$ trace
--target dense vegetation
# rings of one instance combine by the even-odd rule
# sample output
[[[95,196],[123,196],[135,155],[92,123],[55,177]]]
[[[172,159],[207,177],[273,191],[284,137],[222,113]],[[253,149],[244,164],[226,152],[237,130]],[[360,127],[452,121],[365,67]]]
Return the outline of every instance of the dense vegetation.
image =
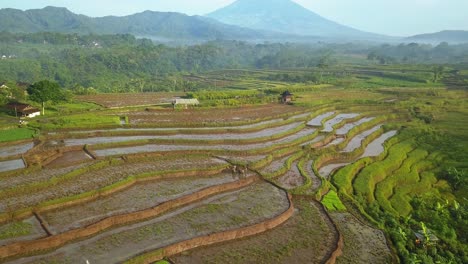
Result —
[[[384,130],[399,129],[399,134],[387,142],[385,154],[375,158],[365,158],[354,162],[340,170],[324,186],[332,191],[325,193],[322,202],[331,211],[348,210],[361,213],[372,223],[386,232],[403,263],[468,263],[467,219],[468,179],[467,151],[468,143],[466,93],[468,70],[467,45],[450,45],[443,43],[436,46],[411,44],[372,46],[348,44],[327,45],[323,44],[251,44],[234,41],[217,41],[189,47],[172,47],[156,44],[146,39],[138,39],[130,35],[67,35],[56,33],[14,34],[3,32],[0,36],[0,56],[6,55],[0,62],[0,70],[7,81],[0,91],[0,104],[13,99],[39,105],[46,101],[69,100],[49,107],[50,117],[40,117],[30,122],[29,128],[45,129],[119,126],[122,117],[109,110],[91,113],[100,106],[73,101],[70,93],[61,94],[60,98],[34,96],[38,81],[49,79],[77,94],[94,94],[100,92],[125,92],[184,91],[187,97],[199,98],[203,107],[226,107],[275,102],[281,93],[287,90],[295,94],[294,104],[307,107],[323,105],[347,109],[360,105],[361,109],[390,108],[406,117],[391,124]],[[30,138],[37,135],[36,131],[25,128],[12,128],[18,121],[1,112],[0,127],[11,130],[0,130],[0,142]],[[421,231],[426,238],[421,244],[415,244],[414,233]],[[320,154],[332,156],[340,155],[333,149]],[[430,233],[435,234],[441,241],[430,241]],[[286,161],[289,167],[294,160]]]
[[[180,47],[173,47],[158,45],[147,39],[137,39],[130,35],[69,35],[54,33],[15,34],[3,32],[0,36],[0,71],[4,80],[12,80],[31,83],[45,79],[54,80],[63,87],[75,89],[77,93],[87,93],[96,90],[102,92],[173,91],[205,89],[185,76],[213,70],[238,68],[253,69],[275,69],[298,68],[307,69],[305,73],[271,74],[265,79],[284,82],[300,82],[329,83],[353,73],[348,67],[337,66],[351,63],[365,65],[400,63],[417,63],[438,64],[467,62],[468,58],[464,55],[468,49],[466,45],[451,46],[443,43],[435,47],[415,44],[393,46],[387,45],[376,47],[353,44],[252,44],[235,41],[216,41],[194,46]],[[405,70],[387,74],[397,80],[430,82],[435,78],[418,74],[419,69],[405,66]],[[221,75],[217,79],[224,80],[227,76]]]

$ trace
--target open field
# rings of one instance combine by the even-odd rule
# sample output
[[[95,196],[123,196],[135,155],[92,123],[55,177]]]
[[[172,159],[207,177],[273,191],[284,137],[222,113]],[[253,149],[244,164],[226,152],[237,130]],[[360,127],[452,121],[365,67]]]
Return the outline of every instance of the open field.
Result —
[[[207,98],[204,106],[188,109],[173,109],[157,106],[146,109],[140,105],[157,105],[173,94],[96,95],[84,96],[77,99],[102,105],[105,109],[80,111],[74,105],[68,114],[40,117],[29,124],[39,130],[33,142],[17,140],[0,144],[0,263],[78,263],[88,259],[92,263],[152,263],[165,258],[176,263],[327,263],[392,263],[399,259],[403,263],[430,257],[442,263],[463,263],[468,258],[464,224],[467,193],[465,180],[468,141],[466,92],[421,86],[409,88],[381,87],[383,77],[377,77],[364,89],[328,85],[316,86],[300,83],[289,84],[265,79],[276,72],[234,72],[227,73],[225,87],[246,85],[240,94],[237,107],[226,106],[223,100],[232,100],[237,90],[193,92],[200,98]],[[295,95],[293,104],[251,103],[252,98],[268,90],[268,101],[287,86]],[[421,221],[440,238],[437,245],[415,246],[413,234],[421,229]],[[198,80],[210,82],[217,74],[211,73]],[[243,83],[239,76],[249,76]]]
[[[176,97],[184,96],[186,93],[148,93],[134,94],[136,93],[128,94],[121,93],[119,94],[109,94],[87,95],[77,96],[76,99],[80,101],[91,102],[103,106],[107,108],[117,108],[139,106],[151,106],[166,103],[166,104],[171,103],[173,98]]]

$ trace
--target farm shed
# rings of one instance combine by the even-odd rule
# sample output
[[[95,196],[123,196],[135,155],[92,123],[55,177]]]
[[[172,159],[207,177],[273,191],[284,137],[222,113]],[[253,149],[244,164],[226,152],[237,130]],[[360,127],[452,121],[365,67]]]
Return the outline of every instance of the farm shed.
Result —
[[[12,111],[16,116],[23,117],[32,118],[38,116],[40,116],[41,113],[40,110],[32,106],[27,104],[15,103],[9,103],[6,107]]]
[[[282,93],[281,98],[281,102],[285,104],[291,103],[293,98],[293,94],[292,94],[288,91],[286,91]]]
[[[183,106],[186,110],[188,107],[189,106],[198,106],[200,104],[198,100],[199,99],[174,99],[172,103],[175,109],[176,106]]]

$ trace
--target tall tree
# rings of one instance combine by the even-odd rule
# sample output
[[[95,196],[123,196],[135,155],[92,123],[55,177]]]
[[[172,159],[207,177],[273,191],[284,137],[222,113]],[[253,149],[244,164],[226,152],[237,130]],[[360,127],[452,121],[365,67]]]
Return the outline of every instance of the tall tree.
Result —
[[[43,80],[35,83],[28,87],[27,91],[29,95],[30,100],[37,102],[42,104],[42,114],[45,115],[45,103],[50,101],[55,102],[59,101],[64,99],[64,94],[61,88],[58,83],[52,82],[47,80]]]

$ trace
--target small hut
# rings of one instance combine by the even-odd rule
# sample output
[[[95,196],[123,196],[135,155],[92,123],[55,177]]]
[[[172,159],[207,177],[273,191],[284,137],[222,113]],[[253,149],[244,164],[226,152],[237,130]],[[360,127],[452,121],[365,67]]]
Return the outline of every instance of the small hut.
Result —
[[[199,99],[182,99],[176,98],[178,99],[174,99],[172,103],[174,108],[178,107],[176,106],[181,106],[185,109],[186,109],[190,106],[198,106],[200,104],[198,100]]]
[[[32,117],[40,116],[41,113],[40,110],[32,106],[27,104],[17,103],[9,103],[6,107],[12,111],[15,115],[15,116],[19,117],[34,118]]]
[[[288,104],[292,102],[293,98],[293,94],[288,91],[286,91],[282,93],[281,98],[281,102],[284,104]]]

